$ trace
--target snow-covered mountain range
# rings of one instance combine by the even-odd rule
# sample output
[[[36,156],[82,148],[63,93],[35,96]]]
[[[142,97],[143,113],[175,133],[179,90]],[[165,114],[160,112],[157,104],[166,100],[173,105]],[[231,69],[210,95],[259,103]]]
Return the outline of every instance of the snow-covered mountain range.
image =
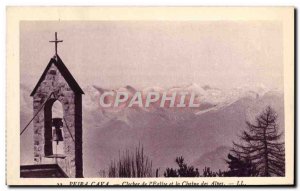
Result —
[[[210,166],[213,170],[222,169],[226,169],[225,159],[233,141],[237,139],[238,135],[245,127],[245,120],[253,121],[256,116],[268,105],[272,106],[278,114],[278,120],[280,128],[284,129],[284,112],[283,93],[278,90],[269,90],[262,85],[255,87],[244,87],[227,90],[211,87],[207,85],[203,86],[194,83],[182,86],[169,88],[155,87],[147,87],[139,89],[129,85],[116,89],[105,89],[98,85],[88,86],[84,88],[85,95],[83,97],[83,133],[84,171],[85,177],[96,176],[99,170],[107,170],[111,160],[118,158],[119,152],[125,149],[134,149],[140,142],[144,147],[146,154],[152,159],[154,168],[159,168],[161,176],[166,167],[175,167],[174,159],[178,156],[183,156],[189,164],[193,164],[201,171],[204,166]],[[149,109],[137,107],[128,108],[124,107],[116,109],[104,108],[99,105],[99,96],[106,91],[125,91],[132,94],[138,91],[145,93],[151,91],[163,92],[184,91],[193,92],[196,94],[196,98],[200,103],[200,107],[195,109],[187,108],[178,110],[153,106]],[[21,84],[21,128],[32,118],[32,99],[29,95],[31,89]],[[21,163],[32,163],[33,154],[32,135],[28,129],[21,139]]]

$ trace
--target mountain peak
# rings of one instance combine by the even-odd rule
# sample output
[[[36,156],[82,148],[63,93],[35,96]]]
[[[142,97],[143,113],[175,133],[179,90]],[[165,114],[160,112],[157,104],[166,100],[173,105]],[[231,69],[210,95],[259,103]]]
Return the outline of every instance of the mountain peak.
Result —
[[[190,84],[183,89],[186,90],[190,92],[193,92],[199,95],[206,95],[206,91],[201,87],[197,84],[196,83],[192,83]]]

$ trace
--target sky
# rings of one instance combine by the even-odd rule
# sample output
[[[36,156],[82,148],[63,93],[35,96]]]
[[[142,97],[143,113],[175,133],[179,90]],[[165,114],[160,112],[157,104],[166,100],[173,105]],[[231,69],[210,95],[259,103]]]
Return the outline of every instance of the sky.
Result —
[[[106,88],[116,88],[128,85],[139,88],[152,86],[169,87],[184,85],[194,83],[201,85],[208,85],[224,89],[247,86],[265,86],[271,89],[283,88],[283,76],[282,34],[281,23],[268,21],[214,21],[210,22],[186,21],[177,22],[173,21],[88,21],[83,22],[77,21],[55,22],[51,21],[21,21],[20,26],[20,47],[21,83],[33,89],[50,59],[54,54],[54,44],[48,41],[54,39],[54,33],[58,31],[58,38],[64,41],[58,44],[58,54],[81,87],[93,85]]]

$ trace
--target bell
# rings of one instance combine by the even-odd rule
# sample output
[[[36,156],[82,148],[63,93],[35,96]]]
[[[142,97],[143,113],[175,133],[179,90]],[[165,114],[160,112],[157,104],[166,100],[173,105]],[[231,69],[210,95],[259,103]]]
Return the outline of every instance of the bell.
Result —
[[[63,141],[62,129],[63,125],[62,118],[53,118],[52,121],[52,126],[56,128],[54,130],[53,128],[52,135],[53,140],[52,138],[52,140],[57,142],[57,145],[59,141]]]

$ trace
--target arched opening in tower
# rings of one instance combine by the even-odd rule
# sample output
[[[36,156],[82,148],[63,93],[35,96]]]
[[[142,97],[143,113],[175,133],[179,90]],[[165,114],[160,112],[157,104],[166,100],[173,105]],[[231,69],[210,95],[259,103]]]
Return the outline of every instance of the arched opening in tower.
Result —
[[[63,106],[60,101],[59,101],[55,99],[50,99],[46,102],[44,110],[44,123],[45,121],[44,138],[45,142],[44,147],[44,156],[47,158],[53,158],[56,160],[54,161],[45,160],[51,163],[53,162],[57,163],[57,159],[60,158],[65,158],[65,154],[64,149],[65,145],[64,140],[64,127],[65,129],[63,114]]]
[[[61,103],[58,100],[54,102],[52,108],[52,147],[53,151],[52,152],[54,156],[59,157],[63,157],[64,155],[64,132],[63,127],[64,129],[63,111],[63,107]]]

